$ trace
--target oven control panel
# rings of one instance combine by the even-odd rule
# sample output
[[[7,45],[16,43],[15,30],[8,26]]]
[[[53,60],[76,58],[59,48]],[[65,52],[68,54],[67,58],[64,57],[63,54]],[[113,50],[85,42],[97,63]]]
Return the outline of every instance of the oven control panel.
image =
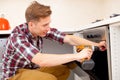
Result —
[[[99,27],[101,28],[97,28],[86,30],[83,32],[83,37],[87,39],[92,41],[99,42],[103,40],[105,40],[105,27]]]

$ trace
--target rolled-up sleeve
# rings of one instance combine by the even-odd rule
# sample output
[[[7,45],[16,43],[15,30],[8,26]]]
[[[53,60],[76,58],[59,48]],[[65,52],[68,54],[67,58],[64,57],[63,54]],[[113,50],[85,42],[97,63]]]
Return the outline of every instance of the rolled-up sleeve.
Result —
[[[66,34],[57,30],[58,29],[52,28],[51,28],[49,32],[47,34],[46,38],[52,39],[56,41],[58,41],[58,42],[63,44],[64,42],[64,38]]]

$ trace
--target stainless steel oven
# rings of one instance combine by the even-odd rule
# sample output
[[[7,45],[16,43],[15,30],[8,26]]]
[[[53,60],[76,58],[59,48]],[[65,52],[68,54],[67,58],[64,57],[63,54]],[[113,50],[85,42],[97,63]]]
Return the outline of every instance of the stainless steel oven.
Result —
[[[94,61],[94,67],[90,70],[86,70],[82,69],[89,75],[90,79],[91,80],[109,80],[109,68],[110,70],[109,62],[110,64],[108,57],[108,53],[107,55],[108,51],[109,50],[103,51],[101,51],[97,48],[96,48],[92,56],[92,60]],[[109,32],[106,32],[109,27],[106,27],[109,25],[104,25],[106,26],[101,26],[99,27],[88,29],[81,31],[80,30],[80,34],[82,34],[82,38],[83,37],[91,41],[97,42],[104,41],[102,40],[107,41],[108,41],[108,36],[107,36]],[[81,66],[81,63],[80,64]]]

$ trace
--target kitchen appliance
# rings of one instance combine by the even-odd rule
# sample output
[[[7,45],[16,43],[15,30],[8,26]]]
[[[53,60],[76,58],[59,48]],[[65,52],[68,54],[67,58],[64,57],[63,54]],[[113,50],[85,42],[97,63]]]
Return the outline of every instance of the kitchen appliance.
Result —
[[[108,64],[109,66],[108,62],[109,64],[108,57],[108,53],[107,55],[108,51],[107,50],[105,51],[101,51],[98,49],[94,51],[92,56],[92,60],[95,62],[95,65],[93,69],[91,70],[86,70],[82,69],[89,75],[90,79],[91,80],[109,80],[109,68]],[[107,35],[108,35],[107,29],[109,28],[108,25],[104,25],[106,26],[95,27],[97,28],[92,28],[80,31],[80,32],[77,33],[81,35],[79,36],[83,35],[81,36],[84,37],[84,38],[89,40],[92,41],[97,42],[104,41],[108,41]],[[78,65],[81,64],[80,62]]]

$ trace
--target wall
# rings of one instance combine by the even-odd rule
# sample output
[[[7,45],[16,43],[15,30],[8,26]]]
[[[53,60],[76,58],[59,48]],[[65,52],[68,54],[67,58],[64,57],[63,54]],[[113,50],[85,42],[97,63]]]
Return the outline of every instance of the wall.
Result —
[[[120,3],[119,5],[120,1],[120,0],[106,0],[105,11],[106,15],[105,13],[105,18],[109,18],[112,14],[116,14],[114,13],[120,14]]]
[[[53,12],[52,17],[52,19],[51,26],[54,27],[58,28],[63,31],[72,31],[76,28],[82,25],[84,25],[92,22],[96,20],[97,19],[102,19],[104,15],[103,7],[104,5],[104,0],[36,0],[39,1],[41,3],[48,5],[50,5]],[[13,28],[17,25],[22,23],[25,22],[24,14],[25,10],[32,0],[0,0],[0,14],[4,13],[5,15],[5,19],[6,17],[9,21],[12,28]]]

